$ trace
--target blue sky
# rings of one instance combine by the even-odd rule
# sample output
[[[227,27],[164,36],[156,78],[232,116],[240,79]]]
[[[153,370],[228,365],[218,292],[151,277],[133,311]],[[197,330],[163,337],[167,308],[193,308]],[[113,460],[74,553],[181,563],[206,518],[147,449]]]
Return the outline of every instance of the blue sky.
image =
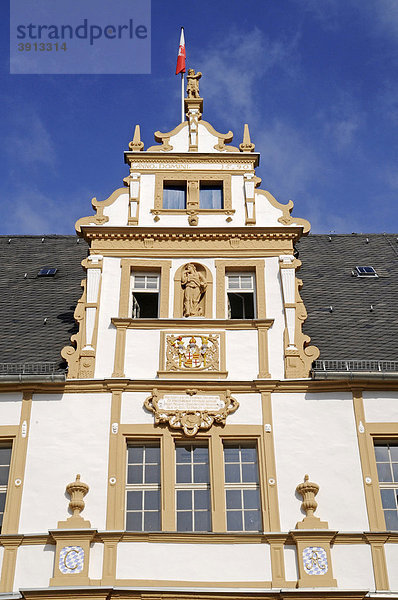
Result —
[[[187,0],[152,0],[152,75],[9,75],[9,16],[7,2],[1,2],[0,121],[1,148],[0,171],[1,234],[73,233],[76,219],[91,213],[90,198],[106,199],[128,173],[122,158],[138,122],[146,148],[153,143],[153,131],[168,131],[180,122],[179,78],[174,75],[180,26],[185,26],[188,65],[203,72],[200,89],[204,100],[204,116],[219,132],[234,131],[234,143],[241,143],[244,122],[249,123],[252,139],[262,156],[257,174],[263,179],[261,187],[270,191],[280,202],[295,201],[294,215],[310,219],[313,232],[397,232],[398,155],[398,0],[218,0],[195,2]]]

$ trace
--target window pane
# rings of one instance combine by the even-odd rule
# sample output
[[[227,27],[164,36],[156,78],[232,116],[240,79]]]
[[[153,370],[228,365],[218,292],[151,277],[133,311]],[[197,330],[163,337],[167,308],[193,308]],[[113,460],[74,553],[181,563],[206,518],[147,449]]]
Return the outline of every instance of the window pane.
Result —
[[[259,490],[257,489],[255,490],[245,490],[243,491],[244,501],[244,508],[247,509],[259,509],[260,505],[260,499]]]
[[[191,478],[191,466],[189,465],[177,465],[177,483],[191,483],[192,479]]]
[[[145,452],[145,459],[146,463],[155,463],[159,464],[160,462],[160,447],[153,447],[147,446]]]
[[[242,498],[241,491],[239,490],[227,490],[226,493],[226,503],[227,509],[241,509],[242,507]]]
[[[134,288],[137,289],[145,289],[145,276],[140,276],[136,275],[135,277],[134,275]]]
[[[239,462],[239,458],[240,454],[239,453],[239,447],[226,446],[225,448],[224,446],[224,458],[225,462]]]
[[[208,448],[199,446],[198,447],[194,447],[193,452],[193,462],[208,463]]]
[[[142,508],[142,491],[128,491],[127,494],[127,510],[141,510]]]
[[[195,490],[194,493],[194,502],[195,510],[204,509],[209,509],[210,505],[210,497],[209,490]]]
[[[375,451],[376,461],[379,462],[388,462],[389,460],[388,447],[386,446],[376,445],[375,447]]]
[[[164,184],[163,193],[163,209],[186,209],[186,186],[170,184]]]
[[[212,184],[200,183],[200,208],[205,209],[223,209],[223,188],[222,184]]]
[[[159,483],[160,481],[160,466],[158,465],[146,465],[145,470],[145,483]]]
[[[160,513],[156,511],[152,512],[148,512],[144,513],[144,531],[159,531],[160,529]]]
[[[191,447],[189,446],[177,446],[176,449],[176,457],[177,463],[190,463],[191,461]]]
[[[142,531],[142,513],[140,512],[129,512],[127,513],[126,522],[126,530],[131,531]]]
[[[240,476],[240,469],[239,464],[225,464],[225,481],[230,483],[239,482],[241,481]]]
[[[10,464],[11,456],[11,448],[1,448],[0,446],[0,465],[8,465]]]
[[[392,463],[393,478],[394,482],[398,482],[398,463]]]
[[[253,289],[252,278],[251,274],[246,276],[241,276],[240,281],[241,279],[241,289]]]
[[[258,465],[249,463],[245,464],[246,463],[242,464],[242,478],[243,482],[253,482],[257,483],[258,481],[258,473],[257,466]]]
[[[252,447],[253,448],[247,447],[241,449],[241,456],[242,462],[257,462],[257,452],[256,448]]]
[[[177,512],[177,531],[191,531],[193,530],[192,523],[192,513],[190,512]]]
[[[261,530],[261,524],[260,513],[257,509],[257,511],[245,511],[244,514],[245,530],[248,531],[257,531]]]
[[[229,289],[239,289],[239,276],[228,276],[228,285]]]
[[[393,445],[389,447],[390,451],[390,454],[392,462],[398,462],[398,446],[394,445]]]
[[[243,531],[242,513],[237,511],[228,511],[227,514],[227,530],[230,531]]]
[[[159,491],[155,490],[151,490],[149,491],[145,491],[144,494],[144,509],[147,510],[159,510],[160,508],[160,495]]]
[[[158,277],[156,276],[148,276],[147,279],[147,289],[158,289]]]
[[[386,524],[386,526],[387,530],[398,530],[398,515],[397,511],[387,510],[385,510],[384,513]]]
[[[187,490],[178,490],[177,493],[177,510],[183,510],[181,509],[191,510],[192,508],[192,492]]]
[[[132,314],[133,318],[157,318],[158,314],[158,300],[159,296],[158,293],[138,292],[135,291],[133,294],[133,310]]]
[[[9,470],[9,466],[3,466],[5,467],[0,466],[0,485],[7,485],[8,481]]]
[[[208,465],[196,464],[194,466],[194,482],[197,483],[208,483],[209,481],[209,472]]]
[[[141,446],[130,446],[128,449],[128,463],[142,463],[143,461],[143,447]]]
[[[395,490],[391,489],[381,489],[381,496],[383,508],[396,509],[395,496]]]
[[[382,482],[390,482],[392,481],[392,477],[391,468],[389,463],[377,463],[377,468],[379,481]]]
[[[128,470],[127,483],[132,484],[143,483],[143,467],[138,465],[131,465],[133,466],[128,466]]]
[[[195,525],[195,531],[210,531],[210,522],[211,524],[210,517],[210,512],[208,511],[199,511],[201,512],[196,512],[194,513]]]
[[[4,512],[5,506],[6,497],[6,493],[0,493],[0,512]]]
[[[234,319],[238,319],[242,318],[246,319],[250,319],[254,318],[254,303],[253,292],[241,293],[231,293],[231,291],[228,295],[228,299],[230,307],[230,318]]]

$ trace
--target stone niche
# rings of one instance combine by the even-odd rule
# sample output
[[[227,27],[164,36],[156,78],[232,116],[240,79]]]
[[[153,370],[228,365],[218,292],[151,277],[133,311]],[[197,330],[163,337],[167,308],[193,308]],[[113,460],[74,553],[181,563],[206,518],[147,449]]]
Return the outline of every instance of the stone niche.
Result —
[[[208,318],[212,318],[212,292],[213,282],[210,270],[205,266],[196,262],[187,262],[179,268],[176,272],[174,280],[174,318],[196,318],[201,317]]]

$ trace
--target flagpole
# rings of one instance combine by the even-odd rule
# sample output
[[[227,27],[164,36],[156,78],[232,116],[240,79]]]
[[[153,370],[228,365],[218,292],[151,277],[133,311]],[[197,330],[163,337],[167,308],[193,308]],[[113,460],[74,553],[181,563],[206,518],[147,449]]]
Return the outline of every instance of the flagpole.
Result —
[[[181,72],[181,122],[184,122],[185,118],[184,111],[184,72]]]

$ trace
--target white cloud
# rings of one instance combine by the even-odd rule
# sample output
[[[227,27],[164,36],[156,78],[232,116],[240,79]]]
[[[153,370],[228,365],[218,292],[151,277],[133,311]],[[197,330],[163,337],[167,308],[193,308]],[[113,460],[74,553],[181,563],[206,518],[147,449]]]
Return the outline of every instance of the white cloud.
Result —
[[[25,161],[25,156],[29,156],[29,165],[39,164],[50,166],[54,166],[56,162],[56,157],[55,148],[52,137],[42,120],[36,113],[21,108],[21,110],[11,118],[13,131],[12,135],[7,136],[4,141],[7,153],[13,162],[20,162],[22,157]]]

